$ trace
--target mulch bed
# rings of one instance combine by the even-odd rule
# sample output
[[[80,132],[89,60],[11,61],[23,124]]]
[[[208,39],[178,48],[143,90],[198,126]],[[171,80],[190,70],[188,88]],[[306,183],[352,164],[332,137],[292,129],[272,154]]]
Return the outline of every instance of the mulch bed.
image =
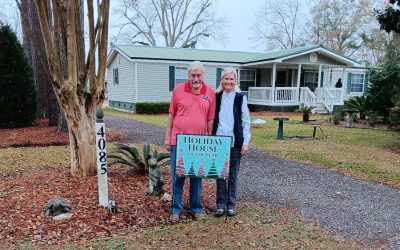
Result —
[[[146,195],[148,184],[148,178],[123,165],[116,164],[109,168],[108,174],[109,190],[109,198],[115,197],[118,204],[118,214],[110,214],[105,208],[98,205],[97,176],[80,179],[71,176],[68,169],[55,166],[50,169],[43,169],[28,173],[9,176],[0,178],[0,245],[18,245],[23,244],[46,245],[61,245],[73,243],[83,244],[88,240],[95,238],[128,233],[140,232],[149,227],[169,224],[170,202],[161,201],[160,197]],[[60,145],[56,143],[68,143],[68,133],[61,134],[55,133],[55,128],[45,126],[43,121],[38,126],[11,130],[0,130],[1,147]],[[71,201],[73,217],[65,220],[57,221],[43,215],[48,200],[55,197],[62,197]],[[215,181],[203,181],[203,202],[206,212],[213,210],[215,199]],[[168,169],[164,169],[164,190],[170,194],[170,175]],[[108,140],[124,140],[123,134],[113,130],[114,136],[107,135]],[[184,205],[189,203],[188,192],[189,188],[187,180],[184,195]]]
[[[62,132],[60,133],[56,131],[58,129],[54,126],[48,126],[48,119],[39,119],[36,126],[22,128],[12,129],[0,129],[0,148],[13,147],[40,146],[50,146],[69,145],[69,137],[68,132]],[[106,128],[107,134],[107,141],[120,141],[124,135],[118,131],[112,130]]]

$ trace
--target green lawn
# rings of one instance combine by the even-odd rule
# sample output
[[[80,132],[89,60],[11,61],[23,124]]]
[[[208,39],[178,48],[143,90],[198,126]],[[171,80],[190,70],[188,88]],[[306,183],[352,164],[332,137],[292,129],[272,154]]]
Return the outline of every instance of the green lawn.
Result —
[[[276,140],[277,128],[277,122],[272,120],[273,116],[261,115],[252,115],[252,119],[258,118],[267,120],[267,124],[254,126],[251,127],[252,138],[250,143],[251,148],[273,154],[282,158],[315,165],[343,172],[356,177],[380,182],[400,187],[400,155],[391,149],[400,147],[400,132],[381,129],[363,128],[348,128],[341,126],[321,125],[324,137],[318,128],[316,135],[316,139],[306,140],[292,139],[288,139],[281,141]],[[330,116],[324,116],[312,115],[311,119],[317,120],[312,122],[306,123],[301,123],[301,114],[296,115],[289,115],[289,122],[285,122],[284,129],[284,135],[286,138],[296,136],[312,136],[313,130],[313,123],[320,123],[328,119]],[[128,114],[106,108],[105,113],[111,115],[137,120],[158,125],[165,126],[167,121],[167,115],[146,115]]]

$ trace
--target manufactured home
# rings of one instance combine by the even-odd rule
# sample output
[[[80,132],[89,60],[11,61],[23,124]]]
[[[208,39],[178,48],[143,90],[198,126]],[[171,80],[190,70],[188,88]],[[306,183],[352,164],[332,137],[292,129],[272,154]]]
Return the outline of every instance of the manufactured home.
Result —
[[[362,96],[368,84],[368,76],[361,64],[349,58],[334,52],[319,45],[296,48],[274,52],[258,53],[208,50],[189,48],[177,48],[127,45],[119,45],[112,48],[107,59],[107,95],[110,107],[128,110],[134,110],[136,102],[157,102],[162,101],[169,102],[174,87],[178,84],[187,80],[187,68],[189,63],[195,60],[201,61],[205,67],[204,81],[214,88],[219,86],[222,69],[228,66],[232,66],[238,69],[238,82],[242,91],[248,95],[249,108],[254,109],[262,108],[273,110],[289,110],[301,106],[316,106],[319,111],[332,112],[335,105],[343,105],[344,101],[353,96]],[[340,77],[342,85],[339,89],[335,86]]]

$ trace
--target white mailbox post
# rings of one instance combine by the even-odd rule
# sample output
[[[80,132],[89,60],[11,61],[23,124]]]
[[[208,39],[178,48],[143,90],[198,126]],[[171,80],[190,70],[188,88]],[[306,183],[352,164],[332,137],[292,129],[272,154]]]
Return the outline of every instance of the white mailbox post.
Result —
[[[96,122],[95,126],[96,140],[96,145],[97,165],[98,181],[98,185],[99,203],[101,206],[108,207],[108,188],[107,165],[106,143],[105,130],[105,125],[103,119],[104,115],[101,108],[97,108],[96,113]]]

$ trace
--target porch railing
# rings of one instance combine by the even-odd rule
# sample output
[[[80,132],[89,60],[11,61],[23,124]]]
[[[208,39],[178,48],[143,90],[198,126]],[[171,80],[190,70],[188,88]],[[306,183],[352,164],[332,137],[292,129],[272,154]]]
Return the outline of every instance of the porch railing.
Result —
[[[296,103],[298,94],[297,91],[297,87],[276,87],[276,89],[275,102],[280,103]]]
[[[307,87],[302,87],[298,89],[297,87],[276,87],[275,90],[271,87],[250,87],[247,93],[249,102],[253,104],[270,105],[291,105],[312,106],[316,106],[316,104],[320,104],[330,112],[334,111],[333,110],[333,105],[341,105],[341,102],[343,102],[343,94],[341,89],[331,88],[316,88],[314,93]]]
[[[326,88],[333,96],[334,100],[334,104],[339,104],[340,106],[343,102],[343,92],[342,88]]]
[[[273,92],[272,87],[250,87],[248,90],[248,98],[249,100],[257,102],[270,103],[273,101]]]
[[[300,90],[300,96],[299,101],[301,105],[306,106],[315,106],[316,100],[317,98],[311,90],[307,87],[301,87]]]
[[[332,112],[333,110],[333,102],[335,99],[334,95],[326,88],[317,88],[316,87],[315,92],[317,98],[317,102],[320,103],[322,103],[329,112]]]

